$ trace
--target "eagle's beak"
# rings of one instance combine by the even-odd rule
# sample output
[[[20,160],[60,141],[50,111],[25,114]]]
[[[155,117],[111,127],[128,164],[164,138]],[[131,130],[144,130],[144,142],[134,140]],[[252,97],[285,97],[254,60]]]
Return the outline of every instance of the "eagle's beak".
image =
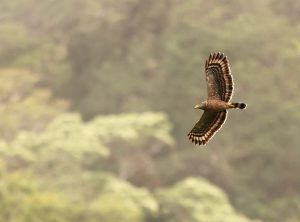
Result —
[[[195,105],[194,109],[201,109],[201,105],[197,104],[198,105]]]

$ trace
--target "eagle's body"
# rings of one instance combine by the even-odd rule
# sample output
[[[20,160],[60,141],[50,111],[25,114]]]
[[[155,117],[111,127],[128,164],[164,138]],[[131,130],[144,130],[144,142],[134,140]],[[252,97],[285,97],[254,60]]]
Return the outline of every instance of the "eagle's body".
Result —
[[[246,103],[231,103],[230,101],[232,96],[233,88],[233,82],[227,57],[220,53],[215,53],[210,55],[209,59],[206,62],[205,68],[207,84],[208,96],[207,100],[198,105],[195,106],[196,109],[200,109],[204,110],[204,112],[200,119],[188,135],[193,143],[201,145],[201,144],[205,145],[212,137],[221,127],[224,123],[226,119],[227,113],[227,109],[235,108],[242,109],[246,108]]]
[[[204,110],[221,111],[223,111],[230,108],[234,108],[233,107],[230,103],[225,102],[221,100],[216,100],[212,99],[214,100],[208,100],[207,103],[206,107],[204,107]]]

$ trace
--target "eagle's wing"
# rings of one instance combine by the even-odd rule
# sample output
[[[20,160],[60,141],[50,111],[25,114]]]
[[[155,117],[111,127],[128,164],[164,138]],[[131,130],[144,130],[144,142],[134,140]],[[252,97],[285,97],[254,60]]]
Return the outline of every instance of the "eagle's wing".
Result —
[[[205,68],[208,91],[208,100],[213,99],[221,100],[227,102],[229,102],[231,98],[233,90],[233,80],[232,78],[228,60],[226,56],[225,57],[223,53],[213,53],[215,54],[211,54],[209,58],[206,62]]]
[[[217,112],[209,110],[205,110],[199,121],[196,124],[188,135],[190,140],[191,139],[193,143],[201,145],[202,144],[206,144],[221,127],[225,121],[226,119],[227,111],[225,110],[226,111]]]

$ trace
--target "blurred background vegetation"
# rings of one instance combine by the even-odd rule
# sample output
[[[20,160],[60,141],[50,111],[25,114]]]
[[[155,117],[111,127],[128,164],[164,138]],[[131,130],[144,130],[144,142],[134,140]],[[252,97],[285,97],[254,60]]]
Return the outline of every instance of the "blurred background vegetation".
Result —
[[[300,222],[300,150],[298,141],[300,117],[299,107],[300,71],[300,2],[296,0],[255,0],[251,1],[235,0],[125,0],[121,1],[103,0],[1,0],[0,7],[0,222],[97,222],[251,222],[255,221],[278,222]],[[205,147],[195,147],[185,137],[201,114],[193,110],[194,104],[206,98],[206,86],[204,73],[204,63],[209,54],[217,51],[223,52],[229,57],[235,81],[234,100],[248,102],[248,110],[241,112],[231,112],[225,125],[215,138]]]

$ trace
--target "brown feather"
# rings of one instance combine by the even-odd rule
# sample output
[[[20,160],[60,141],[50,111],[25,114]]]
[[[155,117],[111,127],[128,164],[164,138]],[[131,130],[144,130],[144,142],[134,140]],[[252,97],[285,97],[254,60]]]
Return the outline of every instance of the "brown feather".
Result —
[[[195,144],[199,143],[199,145],[203,144],[203,145],[207,143],[221,127],[224,123],[226,119],[227,111],[216,112],[207,110],[205,110],[202,116],[198,122],[196,124],[188,135],[192,142],[197,141]]]
[[[226,102],[229,102],[232,96],[233,90],[233,80],[231,74],[229,63],[227,57],[222,53],[213,53],[215,54],[211,54],[209,58],[206,62],[205,67],[207,79],[208,96],[208,100],[211,99],[217,99],[222,100]]]

